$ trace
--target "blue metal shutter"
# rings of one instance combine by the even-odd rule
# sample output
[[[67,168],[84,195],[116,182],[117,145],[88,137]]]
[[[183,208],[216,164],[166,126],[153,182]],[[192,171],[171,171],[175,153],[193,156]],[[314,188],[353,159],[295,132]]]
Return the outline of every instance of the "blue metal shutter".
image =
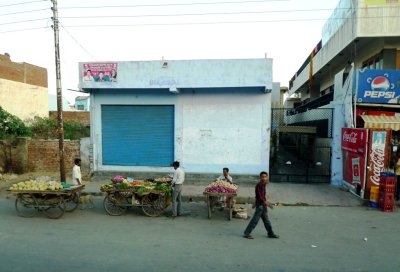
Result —
[[[110,165],[154,166],[169,166],[174,158],[174,106],[168,105],[128,105],[102,105],[102,147],[103,165]]]

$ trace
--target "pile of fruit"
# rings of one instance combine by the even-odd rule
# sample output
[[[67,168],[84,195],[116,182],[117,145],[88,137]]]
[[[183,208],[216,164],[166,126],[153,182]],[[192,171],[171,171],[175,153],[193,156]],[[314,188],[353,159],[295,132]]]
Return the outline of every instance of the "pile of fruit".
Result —
[[[210,184],[205,188],[205,192],[210,193],[225,193],[236,194],[238,189],[238,186],[225,181],[216,181]]]
[[[56,190],[60,190],[64,188],[60,182],[50,181],[44,181],[28,180],[30,181],[20,182],[12,185],[9,189],[12,190],[18,190],[37,191]]]
[[[120,183],[124,181],[125,180],[126,180],[123,176],[117,175],[115,176],[110,180],[114,183]]]
[[[121,176],[116,176],[112,178],[113,184],[106,184],[101,186],[100,190],[103,192],[115,189],[123,190],[124,189],[131,189],[135,193],[139,195],[143,195],[155,190],[164,192],[168,196],[172,195],[172,188],[169,184],[165,183],[161,183],[159,184],[147,181],[141,180],[129,181]]]
[[[160,183],[168,183],[172,181],[172,178],[168,177],[162,177],[154,179],[155,182]]]

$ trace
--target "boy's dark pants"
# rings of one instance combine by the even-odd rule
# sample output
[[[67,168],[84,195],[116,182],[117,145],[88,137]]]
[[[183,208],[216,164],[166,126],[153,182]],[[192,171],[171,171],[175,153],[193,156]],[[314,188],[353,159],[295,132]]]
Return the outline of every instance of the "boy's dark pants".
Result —
[[[267,211],[267,207],[262,205],[256,207],[254,214],[245,231],[244,232],[245,235],[249,235],[256,226],[260,218],[262,219],[266,230],[267,230],[268,235],[273,235],[274,233],[272,229],[271,223],[268,217]]]

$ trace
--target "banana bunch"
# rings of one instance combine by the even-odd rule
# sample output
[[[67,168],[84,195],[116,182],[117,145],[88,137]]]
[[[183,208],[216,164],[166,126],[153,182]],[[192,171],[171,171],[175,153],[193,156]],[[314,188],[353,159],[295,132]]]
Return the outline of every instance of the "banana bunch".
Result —
[[[105,184],[100,187],[100,191],[104,192],[106,191],[114,188],[113,184]]]

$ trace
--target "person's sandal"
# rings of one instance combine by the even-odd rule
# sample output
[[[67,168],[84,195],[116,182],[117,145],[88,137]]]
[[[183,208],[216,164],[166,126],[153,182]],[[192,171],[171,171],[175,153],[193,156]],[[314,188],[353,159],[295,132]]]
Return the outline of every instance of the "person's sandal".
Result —
[[[250,239],[254,239],[255,238],[250,235],[243,235],[244,238]]]

